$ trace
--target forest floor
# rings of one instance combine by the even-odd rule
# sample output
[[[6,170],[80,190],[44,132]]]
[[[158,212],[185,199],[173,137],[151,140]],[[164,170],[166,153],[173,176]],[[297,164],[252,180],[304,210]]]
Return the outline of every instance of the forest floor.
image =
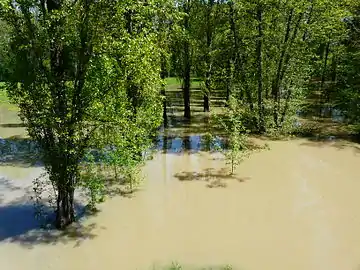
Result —
[[[170,126],[159,139],[158,151],[143,169],[144,181],[139,191],[130,196],[113,196],[100,205],[100,211],[97,215],[83,218],[66,232],[45,231],[39,230],[33,216],[34,210],[30,198],[32,191],[32,180],[43,172],[41,165],[15,160],[0,164],[0,269],[18,270],[73,269],[80,270],[105,269],[109,270],[158,269],[203,269],[208,266],[214,269],[226,269],[219,266],[231,265],[232,269],[265,270],[289,269],[294,270],[349,270],[360,269],[360,195],[360,171],[358,167],[360,159],[360,145],[349,141],[332,138],[321,140],[311,138],[272,140],[268,138],[253,138],[254,143],[269,146],[269,150],[256,151],[237,168],[234,175],[228,176],[228,166],[221,152],[206,152],[202,147],[202,136],[209,128],[206,123],[209,115],[201,112],[201,105],[193,107],[193,118],[191,122],[181,121],[181,104],[176,108],[175,103],[169,110]],[[9,105],[3,95],[3,102],[0,106],[0,137],[4,139],[11,137],[24,137],[25,132],[16,114],[16,107]],[[168,95],[179,95],[178,85],[174,83],[168,87]],[[202,96],[195,82],[192,95]],[[177,267],[175,262],[179,262],[184,268]],[[219,98],[219,110],[222,102]],[[200,99],[194,102],[201,103]]]

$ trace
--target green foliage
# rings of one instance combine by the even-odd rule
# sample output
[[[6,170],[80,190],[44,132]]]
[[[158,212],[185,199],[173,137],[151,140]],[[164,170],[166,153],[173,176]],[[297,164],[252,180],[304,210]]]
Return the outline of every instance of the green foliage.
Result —
[[[348,29],[348,35],[344,40],[344,44],[346,45],[346,49],[341,56],[339,60],[337,79],[337,91],[333,94],[333,98],[335,101],[335,106],[344,113],[349,122],[354,123],[360,123],[360,46],[360,5],[354,2],[349,8],[352,12],[351,16],[347,17],[346,21]]]
[[[234,174],[236,167],[245,159],[250,156],[251,150],[249,149],[249,145],[248,136],[249,130],[246,130],[241,121],[242,120],[243,108],[234,97],[230,97],[229,106],[227,109],[226,117],[217,117],[217,122],[223,127],[226,132],[227,136],[228,146],[224,151],[225,157],[227,161],[227,164],[230,164],[231,174]]]
[[[155,3],[127,2],[112,3],[104,1],[77,1],[63,0],[59,6],[57,2],[49,1],[46,7],[41,2],[27,1],[2,1],[1,17],[12,27],[10,38],[11,55],[14,59],[7,84],[8,96],[19,106],[21,119],[25,122],[29,134],[41,147],[43,159],[49,178],[57,192],[57,226],[62,229],[74,220],[74,189],[80,185],[88,188],[91,206],[101,199],[103,186],[102,179],[98,177],[91,162],[83,165],[87,167],[82,178],[79,164],[90,149],[104,149],[108,147],[115,147],[116,151],[111,151],[109,163],[126,168],[135,168],[142,161],[140,153],[150,145],[149,138],[161,122],[160,77],[159,50],[157,45],[158,37],[153,25],[152,15],[156,14],[158,8]]]
[[[105,186],[106,180],[104,176],[101,172],[99,165],[95,163],[95,160],[93,156],[88,154],[86,157],[87,158],[87,162],[82,171],[80,175],[80,179],[78,185],[85,189],[87,197],[89,198],[89,202],[88,207],[90,211],[95,211],[97,204],[104,201],[105,197]]]
[[[211,1],[195,1],[193,7],[198,17],[192,20],[191,32],[194,38],[192,42],[192,57],[196,70],[204,80],[204,93],[209,93],[213,89],[219,88],[226,91],[227,98],[232,94],[244,108],[243,119],[242,123],[253,132],[286,133],[291,131],[296,112],[300,109],[304,95],[304,89],[307,85],[310,76],[314,76],[314,67],[321,73],[324,60],[319,58],[317,53],[318,45],[326,41],[331,41],[332,48],[338,48],[330,55],[339,55],[342,51],[338,45],[340,41],[346,34],[343,18],[347,16],[348,12],[341,1],[309,1],[305,0],[297,1],[279,1],[275,3],[268,0],[253,2],[238,0],[237,1],[215,2],[211,6]]]
[[[0,82],[5,81],[10,71],[10,66],[11,58],[8,52],[9,52],[10,40],[10,35],[12,30],[9,25],[9,24],[5,22],[6,21],[0,19]]]

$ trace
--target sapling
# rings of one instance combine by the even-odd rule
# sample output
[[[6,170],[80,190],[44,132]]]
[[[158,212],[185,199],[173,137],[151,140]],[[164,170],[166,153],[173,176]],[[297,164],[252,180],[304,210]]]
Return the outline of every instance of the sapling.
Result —
[[[226,164],[230,164],[231,168],[231,174],[234,174],[236,168],[243,160],[249,156],[250,152],[248,145],[248,133],[250,132],[243,127],[241,120],[242,109],[239,105],[236,99],[231,96],[229,100],[229,105],[226,110],[226,118],[218,118],[221,125],[226,132],[228,145],[227,149],[223,149],[226,161]]]

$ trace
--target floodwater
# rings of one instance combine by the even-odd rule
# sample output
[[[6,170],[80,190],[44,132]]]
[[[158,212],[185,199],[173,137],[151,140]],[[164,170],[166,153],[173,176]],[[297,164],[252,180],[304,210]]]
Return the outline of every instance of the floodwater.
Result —
[[[238,167],[234,176],[230,177],[222,153],[198,151],[184,151],[180,149],[197,149],[201,137],[189,136],[183,143],[179,138],[169,139],[158,148],[176,149],[180,151],[159,151],[145,166],[143,172],[145,181],[140,190],[129,197],[117,196],[109,199],[100,205],[100,212],[95,216],[84,219],[77,233],[77,239],[45,236],[36,232],[36,226],[30,222],[32,209],[25,194],[28,190],[32,179],[41,173],[42,168],[38,166],[27,167],[22,164],[12,163],[0,167],[0,269],[13,270],[37,270],[54,269],[98,270],[102,269],[113,270],[152,269],[156,266],[168,265],[175,261],[192,268],[231,264],[234,269],[257,270],[360,270],[360,172],[359,168],[360,146],[340,141],[314,142],[307,140],[269,141],[270,150],[263,150],[255,153]],[[257,141],[260,145],[266,142]]]

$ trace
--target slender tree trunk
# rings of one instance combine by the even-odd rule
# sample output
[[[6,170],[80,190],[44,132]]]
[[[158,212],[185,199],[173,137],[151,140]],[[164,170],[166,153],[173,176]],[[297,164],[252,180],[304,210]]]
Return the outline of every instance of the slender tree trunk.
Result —
[[[184,108],[184,117],[188,119],[192,118],[191,117],[190,98],[190,71],[189,46],[188,42],[186,42],[185,47],[185,71],[183,84],[183,88]]]
[[[163,119],[164,127],[168,127],[167,109],[166,93],[165,86],[161,86],[164,88],[161,90],[161,94],[163,98]]]
[[[205,92],[203,98],[203,106],[204,112],[208,112],[210,111],[209,102],[209,97],[211,90],[211,63],[209,69],[206,73],[205,86]]]
[[[272,92],[274,103],[274,110],[273,114],[275,126],[279,128],[279,121],[278,121],[280,106],[280,78],[283,66],[283,64],[287,49],[288,45],[288,41],[290,36],[291,26],[293,14],[293,9],[291,9],[288,17],[284,40],[282,49],[278,64],[278,66],[276,76],[272,86]]]
[[[258,90],[258,113],[259,119],[258,124],[259,132],[262,132],[261,133],[266,131],[265,124],[264,114],[263,97],[263,73],[262,75],[263,69],[262,58],[263,58],[262,54],[263,46],[263,31],[262,27],[263,21],[262,23],[263,10],[262,6],[258,5],[257,11],[258,31],[258,37],[256,50],[257,54],[257,68]]]
[[[228,60],[227,64],[227,68],[226,85],[226,105],[224,106],[228,106],[228,104],[230,97],[231,93],[232,85],[233,76],[231,66],[231,60]]]
[[[292,57],[291,52],[291,47],[295,40],[298,34],[300,27],[301,20],[303,19],[303,13],[299,14],[294,27],[293,28],[293,32],[291,36],[291,26],[293,15],[293,10],[291,10],[288,18],[286,30],[284,39],[283,48],[281,52],[276,75],[272,85],[272,91],[274,102],[274,110],[273,114],[276,127],[280,127],[284,121],[288,107],[288,103],[290,99],[287,98],[285,101],[286,110],[284,110],[279,123],[280,107],[281,95],[280,91],[284,77],[289,66],[289,63]],[[291,92],[290,94],[289,98],[291,96]]]
[[[327,95],[327,102],[330,102],[331,96],[336,86],[337,72],[337,59],[335,55],[335,53],[332,58],[332,64],[331,81],[331,86],[332,87],[328,88]]]
[[[167,109],[166,90],[166,87],[164,83],[165,82],[163,82],[161,90],[161,94],[163,98],[163,119],[164,127],[166,127],[168,126]],[[166,77],[166,62],[163,55],[161,65],[161,78],[163,81]]]
[[[211,89],[211,64],[209,68],[209,69],[206,74],[205,87],[206,88],[205,91],[203,98],[203,106],[204,112],[208,112],[210,111],[209,98],[210,93]]]
[[[190,97],[190,87],[191,71],[190,50],[190,46],[189,37],[186,37],[186,39],[184,43],[184,66],[183,83],[183,87],[184,109],[184,116],[187,120],[191,118]],[[184,19],[184,28],[187,35],[188,35],[190,28],[190,8],[191,0],[186,0],[184,4],[184,8],[186,15]]]
[[[324,61],[324,65],[323,67],[321,81],[320,90],[322,95],[324,95],[324,86],[326,77],[327,67],[328,59],[330,48],[330,42],[328,42],[326,46],[325,53]],[[325,95],[326,97],[326,94]]]
[[[115,164],[113,165],[115,176],[115,180],[118,181],[119,180],[118,175],[117,168],[117,164]]]
[[[214,4],[214,0],[210,0],[207,5],[206,24],[206,44],[207,46],[206,51],[206,67],[207,65],[205,84],[205,91],[203,99],[204,99],[203,108],[204,106],[204,112],[208,112],[210,111],[209,102],[209,96],[211,92],[211,87],[212,81],[211,83],[212,67],[212,58],[210,54],[211,54],[212,49],[213,29],[214,26],[212,20],[212,13]]]
[[[208,112],[210,111],[209,100],[209,95],[205,93],[203,98],[204,100],[203,99],[204,112]]]
[[[333,55],[332,62],[332,68],[331,79],[333,83],[336,83],[337,75],[337,59],[335,55]]]
[[[231,51],[231,57],[229,61],[228,60],[227,75],[228,79],[227,84],[227,91],[226,96],[227,106],[229,105],[228,102],[230,98],[234,81],[234,69],[232,68],[232,64],[236,66],[237,52],[239,48],[238,47],[238,38],[236,29],[235,18],[235,13],[233,0],[228,2],[230,12],[229,13],[229,17],[230,29],[232,34],[233,42],[233,47]]]

